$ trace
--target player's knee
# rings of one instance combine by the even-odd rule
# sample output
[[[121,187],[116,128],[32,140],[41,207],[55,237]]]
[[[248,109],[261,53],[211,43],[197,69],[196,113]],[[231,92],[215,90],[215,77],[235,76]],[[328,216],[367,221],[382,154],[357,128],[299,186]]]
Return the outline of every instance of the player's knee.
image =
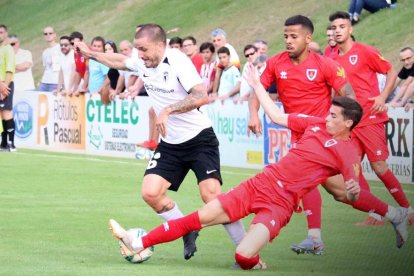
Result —
[[[147,189],[143,187],[142,192],[141,190],[141,195],[144,201],[150,205],[151,206],[152,206],[158,202],[162,195],[159,190],[147,188]]]
[[[388,167],[385,161],[378,161],[376,162],[372,162],[371,164],[372,168],[378,177],[384,174],[388,169]]]
[[[204,203],[207,203],[211,201],[216,198],[219,193],[220,192],[210,191],[206,191],[201,193],[201,197]]]
[[[248,270],[252,268],[257,264],[259,263],[259,259],[260,259],[259,255],[254,256],[247,256],[237,251],[236,251],[235,255],[235,259],[238,265],[244,270]]]

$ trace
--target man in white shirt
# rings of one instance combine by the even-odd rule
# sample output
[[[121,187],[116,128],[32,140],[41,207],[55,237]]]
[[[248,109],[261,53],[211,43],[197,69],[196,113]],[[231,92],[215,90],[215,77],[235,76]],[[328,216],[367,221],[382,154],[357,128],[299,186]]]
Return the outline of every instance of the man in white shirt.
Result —
[[[72,87],[70,87],[72,78],[73,78],[75,71],[75,67],[74,52],[71,45],[70,40],[71,40],[69,36],[61,36],[60,39],[60,43],[61,53],[59,63],[60,66],[59,71],[58,83],[57,87],[53,92],[54,96],[61,92],[62,97],[68,94],[72,92]]]
[[[162,137],[160,144],[148,164],[142,184],[142,197],[164,220],[169,221],[183,216],[176,203],[166,195],[167,189],[177,191],[182,182],[190,169],[194,172],[197,178],[200,194],[204,202],[208,202],[214,199],[221,191],[221,181],[218,141],[212,128],[210,119],[197,108],[208,103],[208,99],[205,87],[193,64],[180,50],[166,48],[166,32],[157,24],[146,24],[141,27],[135,36],[134,45],[138,50],[138,57],[128,58],[121,54],[92,52],[85,43],[74,43],[84,55],[103,63],[110,67],[123,70],[128,69],[138,73],[139,77],[143,80],[147,93],[153,100],[153,104],[157,117],[156,125]],[[224,225],[230,236],[236,244],[240,243],[245,234],[243,226],[239,220],[233,223]],[[195,241],[199,232],[191,232],[184,237],[184,259],[190,259],[196,251]]]
[[[56,40],[56,34],[51,26],[47,26],[43,31],[45,39],[48,44],[48,48],[43,51],[42,55],[42,59],[43,65],[45,69],[39,86],[39,91],[44,91],[51,92],[57,88],[59,70],[60,68],[59,62],[60,58],[60,47]]]
[[[34,81],[32,73],[32,69],[33,63],[31,51],[20,48],[20,41],[16,35],[10,35],[9,38],[10,45],[12,46],[15,53],[16,71],[14,78],[14,87],[15,91],[34,90],[35,88]]]

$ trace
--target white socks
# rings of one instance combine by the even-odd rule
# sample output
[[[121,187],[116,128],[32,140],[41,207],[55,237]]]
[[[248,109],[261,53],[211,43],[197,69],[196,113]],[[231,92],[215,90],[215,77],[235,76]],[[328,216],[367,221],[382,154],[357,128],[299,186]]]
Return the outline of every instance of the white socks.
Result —
[[[308,229],[308,236],[310,236],[315,239],[320,240],[321,240],[321,230],[318,228],[311,228],[313,229]]]
[[[161,213],[157,214],[166,221],[167,221],[184,217],[183,213],[182,213],[178,207],[178,205],[175,201],[174,204],[175,204],[174,206],[171,210]]]
[[[224,227],[230,237],[236,246],[240,244],[246,233],[244,227],[244,226],[241,220],[239,220],[229,224],[223,224]]]
[[[395,218],[397,214],[397,211],[395,207],[389,205],[388,207],[388,211],[385,216],[385,217],[391,221],[393,221]]]

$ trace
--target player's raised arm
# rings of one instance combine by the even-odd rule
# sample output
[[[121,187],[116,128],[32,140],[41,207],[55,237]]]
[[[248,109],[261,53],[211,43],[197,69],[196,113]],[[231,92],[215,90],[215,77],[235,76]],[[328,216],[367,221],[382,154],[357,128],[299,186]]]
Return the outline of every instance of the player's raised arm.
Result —
[[[249,70],[246,79],[248,83],[254,90],[258,100],[263,107],[266,113],[273,122],[279,125],[287,127],[288,119],[288,114],[284,114],[275,104],[269,96],[261,83],[257,70],[252,64],[249,64]]]
[[[111,68],[122,70],[130,70],[126,67],[125,62],[127,58],[126,56],[118,53],[107,53],[97,52],[90,50],[88,46],[83,42],[75,42],[74,46],[78,50],[84,55],[97,61]]]

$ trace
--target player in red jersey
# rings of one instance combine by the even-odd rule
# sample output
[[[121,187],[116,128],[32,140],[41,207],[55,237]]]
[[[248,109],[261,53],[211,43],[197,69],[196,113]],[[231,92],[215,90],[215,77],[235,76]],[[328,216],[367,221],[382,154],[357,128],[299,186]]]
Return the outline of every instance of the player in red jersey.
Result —
[[[255,212],[250,230],[236,249],[235,259],[242,269],[251,269],[258,266],[264,269],[264,265],[259,263],[259,251],[265,246],[268,241],[272,241],[289,221],[293,211],[298,211],[301,197],[331,176],[341,173],[345,180],[341,186],[327,188],[337,199],[349,204],[364,200],[369,192],[365,190],[361,191],[358,184],[358,176],[360,172],[359,156],[349,136],[352,128],[357,125],[362,116],[362,107],[355,101],[345,97],[336,97],[332,102],[329,114],[325,119],[299,114],[284,114],[270,99],[255,73],[254,67],[250,64],[249,84],[253,86],[266,113],[272,121],[282,126],[288,127],[304,135],[296,146],[279,163],[268,165],[262,172],[242,183],[238,186],[208,203],[198,211],[180,219],[169,221],[154,229],[142,238],[130,237],[126,232],[117,222],[111,219],[109,224],[114,237],[124,243],[126,247],[132,251],[139,251],[154,245],[174,240],[193,230],[199,230],[204,227],[234,221]],[[406,224],[407,215],[406,209],[387,206],[387,216],[394,226],[397,236],[397,246],[401,247],[407,239],[408,234]],[[303,173],[297,174],[298,169]]]
[[[266,69],[261,76],[261,81],[266,90],[275,81],[280,100],[287,113],[301,113],[324,118],[328,113],[332,96],[332,88],[340,95],[346,95],[355,98],[354,93],[346,78],[344,69],[331,59],[323,57],[309,50],[307,46],[312,39],[313,22],[304,16],[299,15],[288,18],[285,22],[284,32],[286,51],[272,57],[268,60]],[[319,190],[315,189],[303,197],[303,205],[308,223],[308,238],[306,243],[317,249],[316,254],[324,254],[324,245],[321,238],[321,209],[322,199]],[[257,112],[259,105],[254,92],[249,99],[250,120],[249,129],[257,135],[262,133],[262,127]],[[292,131],[291,142],[293,146],[299,139],[301,134]],[[292,245],[294,251],[297,245]]]
[[[339,48],[338,55],[333,58],[344,67],[348,78],[355,92],[358,101],[364,109],[364,115],[359,125],[352,132],[353,136],[358,143],[361,157],[366,154],[372,168],[383,183],[400,206],[406,208],[410,214],[409,219],[410,224],[414,225],[414,213],[399,181],[388,167],[386,161],[388,157],[388,150],[385,129],[385,125],[388,121],[388,117],[386,112],[385,101],[392,90],[397,76],[390,63],[382,57],[378,50],[371,46],[355,42],[351,38],[352,30],[351,20],[346,12],[334,12],[329,18]],[[387,76],[384,90],[380,93],[378,86],[377,72]],[[375,220],[369,217],[362,225],[372,225]]]

